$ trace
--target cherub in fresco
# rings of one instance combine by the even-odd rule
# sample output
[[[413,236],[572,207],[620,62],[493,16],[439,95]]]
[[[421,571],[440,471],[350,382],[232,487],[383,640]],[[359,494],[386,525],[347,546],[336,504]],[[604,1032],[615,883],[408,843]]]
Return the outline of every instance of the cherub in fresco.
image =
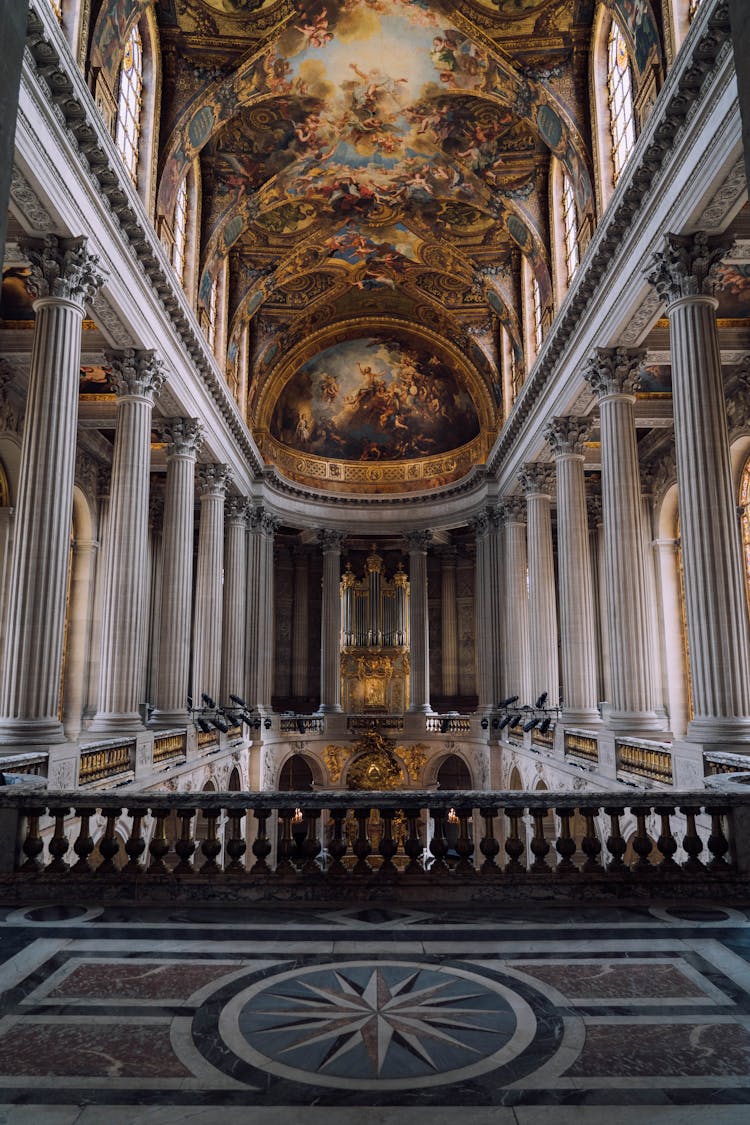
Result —
[[[334,403],[339,393],[339,385],[335,377],[324,371],[319,377],[320,394],[323,401],[330,403]]]
[[[270,91],[275,94],[284,95],[290,93],[295,83],[288,78],[292,71],[291,63],[285,58],[272,54],[266,61],[266,80]]]
[[[329,30],[328,23],[327,9],[323,8],[320,13],[312,17],[312,22],[301,25],[294,25],[295,30],[297,30],[304,36],[307,41],[307,45],[313,47],[322,48],[333,39],[333,32]]]

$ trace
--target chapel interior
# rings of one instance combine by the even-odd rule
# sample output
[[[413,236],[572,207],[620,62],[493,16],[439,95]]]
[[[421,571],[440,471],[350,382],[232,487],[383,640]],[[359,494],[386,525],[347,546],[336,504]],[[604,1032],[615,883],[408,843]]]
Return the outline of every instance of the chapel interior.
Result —
[[[673,1120],[715,1099],[717,1121],[746,1120],[750,1040],[748,755],[750,742],[750,13],[743,0],[27,0],[2,0],[0,295],[0,867],[1,1107],[11,1121],[158,1121],[157,1107],[188,1106],[198,1120],[256,1118],[336,1122],[358,1105],[366,1121],[421,1122],[419,1113],[473,1105],[472,1123],[589,1120]],[[97,1024],[108,1024],[110,1062],[95,1064]],[[149,992],[128,957],[158,976]]]

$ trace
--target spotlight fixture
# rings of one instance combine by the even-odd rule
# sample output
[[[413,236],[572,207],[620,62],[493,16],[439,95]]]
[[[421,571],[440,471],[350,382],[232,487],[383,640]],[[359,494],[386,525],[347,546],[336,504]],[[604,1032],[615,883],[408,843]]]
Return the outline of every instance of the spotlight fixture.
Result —
[[[483,730],[487,730],[489,726],[488,718],[484,717],[480,720],[480,725]]]
[[[539,732],[543,734],[547,733],[549,731],[551,724],[552,719],[548,716],[542,720],[539,726]]]
[[[208,695],[205,693],[201,693],[201,699],[204,705],[209,708],[214,709],[216,708],[216,704],[214,700]]]
[[[519,698],[519,695],[515,695],[502,700],[498,704],[498,709],[505,708],[511,706],[517,702]]]
[[[525,733],[533,729],[537,726],[539,722],[539,718],[533,718],[524,723],[522,729]]]
[[[211,724],[201,717],[197,718],[197,724],[200,729],[203,733],[207,733],[211,732],[212,728]]]
[[[512,715],[506,715],[498,722],[498,729],[502,730],[510,724],[512,720]]]
[[[265,729],[267,730],[271,729],[272,725],[272,721],[270,718],[266,718],[263,724]]]
[[[520,725],[522,720],[522,716],[520,714],[516,714],[510,718],[509,729],[513,729]]]
[[[217,714],[211,720],[214,726],[223,733],[227,733],[230,728],[229,724],[224,717]]]
[[[243,710],[240,715],[241,720],[248,726],[259,725],[259,721],[256,716],[251,715],[247,710]]]
[[[544,708],[548,698],[548,692],[544,691],[538,698],[534,706],[538,709]]]
[[[244,710],[247,706],[246,702],[242,698],[237,695],[230,693],[229,697],[231,702],[232,702]]]

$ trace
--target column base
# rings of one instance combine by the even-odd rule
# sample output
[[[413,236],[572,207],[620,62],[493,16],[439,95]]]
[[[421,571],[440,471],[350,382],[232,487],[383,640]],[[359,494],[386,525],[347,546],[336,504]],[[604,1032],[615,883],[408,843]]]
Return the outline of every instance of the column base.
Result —
[[[342,706],[339,704],[321,704],[318,709],[318,713],[325,714],[338,714],[342,713]]]
[[[138,712],[130,713],[113,713],[99,712],[95,716],[86,732],[86,736],[93,735],[105,737],[118,737],[128,735],[134,735],[145,732],[145,728]]]
[[[606,716],[606,726],[615,733],[622,734],[639,734],[663,732],[667,726],[665,718],[659,716],[655,711],[637,712],[627,712],[610,710]]]
[[[149,721],[149,728],[161,729],[174,728],[185,728],[191,726],[193,721],[192,716],[185,710],[163,711],[154,710]]]
[[[597,727],[602,725],[602,718],[597,708],[567,708],[562,710],[559,721],[559,726],[574,726]]]
[[[695,718],[689,722],[686,737],[687,741],[702,744],[704,749],[745,752],[750,751],[750,717],[746,716],[728,718],[707,716]]]
[[[423,704],[415,705],[408,708],[407,714],[416,714],[429,715],[433,714],[432,708],[428,702]]]
[[[61,722],[56,719],[34,719],[0,718],[0,745],[7,746],[41,745],[63,743],[68,741]]]

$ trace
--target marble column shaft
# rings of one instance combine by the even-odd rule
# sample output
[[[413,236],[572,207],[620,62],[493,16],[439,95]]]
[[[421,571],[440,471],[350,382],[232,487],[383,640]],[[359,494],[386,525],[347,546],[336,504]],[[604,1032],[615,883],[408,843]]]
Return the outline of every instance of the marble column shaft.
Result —
[[[309,552],[303,547],[297,547],[293,552],[294,573],[293,598],[291,691],[295,698],[305,698],[309,691],[308,669],[309,665]]]
[[[442,694],[449,697],[457,696],[458,691],[458,637],[456,591],[456,549],[451,547],[443,550],[441,554],[441,627],[442,653]]]
[[[222,583],[224,560],[224,508],[229,468],[223,464],[199,465],[196,475],[200,502],[199,528],[194,607],[192,695],[195,706],[200,706],[203,693],[220,704],[223,607]]]
[[[159,649],[160,657],[157,674],[156,705],[153,720],[160,725],[182,725],[188,723],[187,700],[189,692],[194,540],[195,466],[201,439],[201,429],[197,420],[189,418],[172,418],[163,426],[163,435],[168,444],[162,551],[162,582]]]
[[[260,610],[260,647],[258,669],[258,686],[259,706],[270,713],[273,687],[275,622],[274,601],[274,536],[279,522],[267,512],[261,519],[260,564],[262,587]]]
[[[531,702],[529,629],[528,624],[528,573],[526,535],[527,503],[521,497],[510,496],[503,499],[502,508],[505,525],[505,556],[506,572],[505,601],[505,630],[504,691],[508,696],[517,695],[521,705]]]
[[[341,680],[340,657],[341,618],[340,595],[341,569],[340,553],[344,535],[336,531],[327,530],[320,533],[323,561],[321,627],[321,711],[329,713],[341,712]]]
[[[430,531],[412,531],[405,535],[409,551],[410,611],[410,698],[409,713],[427,713],[431,711],[429,696],[429,638],[427,574],[427,550],[432,537]]]
[[[688,727],[688,737],[697,741],[750,742],[750,632],[727,428],[725,397],[716,320],[717,301],[713,295],[713,271],[726,252],[727,244],[700,233],[685,237],[666,234],[663,249],[654,255],[647,276],[666,303],[670,324],[673,405],[686,616],[694,715]]]
[[[247,513],[248,501],[246,497],[229,497],[226,503],[226,526],[224,562],[223,616],[221,685],[220,702],[225,705],[231,705],[230,694],[244,698],[245,682],[245,629],[247,586]]]
[[[590,432],[590,424],[587,419],[569,416],[554,418],[545,430],[545,435],[554,453],[557,488],[557,520],[558,568],[563,704],[562,721],[571,724],[600,722],[597,707],[597,659],[595,633],[595,612],[584,475],[583,445]]]
[[[66,736],[71,740],[80,735],[85,700],[86,682],[84,674],[88,655],[88,629],[93,590],[93,574],[98,545],[95,540],[86,539],[74,541],[71,563],[70,595],[69,600],[68,653],[65,669],[63,700],[63,719]]]
[[[586,378],[599,397],[601,440],[603,521],[605,542],[606,586],[612,695],[607,720],[612,730],[637,732],[659,729],[662,724],[655,713],[651,667],[652,623],[647,621],[640,484],[634,415],[635,391],[642,354],[623,348],[597,350],[587,366]]]
[[[554,486],[554,475],[551,465],[543,463],[531,463],[524,466],[519,476],[526,495],[527,507],[528,590],[531,693],[533,697],[530,702],[546,692],[548,705],[557,705],[559,697],[558,636],[554,563],[551,520],[551,493]]]
[[[2,691],[0,702],[0,739],[1,743],[64,741],[64,735],[58,715],[73,493],[82,322],[85,303],[91,299],[104,281],[98,271],[98,260],[85,250],[85,239],[63,240],[50,236],[24,244],[31,266],[30,282],[39,295],[34,304],[36,317],[30,363],[27,405],[23,435],[8,597]]]

